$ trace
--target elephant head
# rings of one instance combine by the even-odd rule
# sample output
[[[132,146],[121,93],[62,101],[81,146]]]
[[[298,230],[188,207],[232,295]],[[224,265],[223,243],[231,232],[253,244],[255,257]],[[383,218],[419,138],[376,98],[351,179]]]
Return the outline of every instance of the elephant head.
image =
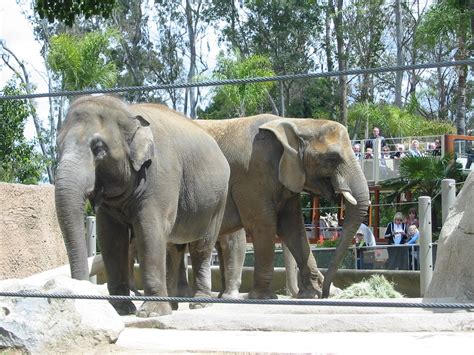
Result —
[[[55,198],[57,214],[69,258],[72,277],[76,279],[88,279],[89,275],[84,225],[84,210],[85,202],[88,198],[97,204],[102,200],[122,198],[128,194],[138,173],[143,166],[149,164],[154,151],[153,138],[149,123],[141,116],[134,117],[129,112],[126,105],[118,99],[106,96],[94,97],[87,96],[76,100],[71,106],[57,139],[59,161],[56,175]]]
[[[322,297],[328,297],[331,283],[338,269],[339,265],[357,230],[366,215],[370,202],[367,182],[359,164],[352,150],[350,141],[347,131],[344,126],[334,121],[306,119],[277,119],[260,126],[260,129],[272,131],[284,148],[279,163],[279,180],[288,189],[297,193],[307,191],[334,201],[337,194],[342,194],[347,202],[342,236],[326,273],[323,285]]]

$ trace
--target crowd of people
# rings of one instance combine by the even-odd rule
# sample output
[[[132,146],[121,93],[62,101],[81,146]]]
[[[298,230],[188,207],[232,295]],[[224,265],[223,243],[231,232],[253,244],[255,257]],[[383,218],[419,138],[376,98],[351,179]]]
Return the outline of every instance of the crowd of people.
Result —
[[[415,156],[419,157],[426,156],[441,156],[441,142],[438,138],[433,141],[426,144],[426,149],[421,149],[420,142],[416,139],[412,140],[408,149],[404,144],[400,143],[389,145],[386,140],[381,134],[380,128],[374,126],[372,136],[365,141],[364,150],[362,153],[362,147],[360,143],[355,143],[353,146],[354,153],[358,159],[374,159],[374,146],[377,138],[380,138],[381,153],[380,157],[382,160],[387,159],[401,159],[407,156]]]
[[[408,213],[405,219],[402,212],[396,212],[391,222],[387,225],[384,237],[387,241],[387,245],[415,245],[419,244],[420,233],[418,229],[419,223],[416,208],[411,208]],[[406,250],[398,248],[392,248],[387,248],[388,254],[388,269],[405,269],[408,264],[414,268],[419,268],[419,253],[418,248],[411,248],[407,254]],[[371,230],[366,224],[362,223],[354,237],[356,248],[376,246],[376,241],[374,235]],[[360,259],[360,252],[357,257]],[[415,264],[411,265],[413,261]]]

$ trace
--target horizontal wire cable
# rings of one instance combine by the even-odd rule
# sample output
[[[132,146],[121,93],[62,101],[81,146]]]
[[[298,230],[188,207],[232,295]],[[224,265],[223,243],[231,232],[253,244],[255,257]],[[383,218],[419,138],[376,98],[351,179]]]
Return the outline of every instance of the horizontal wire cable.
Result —
[[[95,300],[122,301],[144,301],[167,302],[190,303],[206,303],[229,304],[248,304],[271,305],[286,305],[325,306],[342,306],[365,307],[382,307],[405,308],[423,308],[446,309],[474,309],[474,303],[425,303],[389,301],[364,301],[316,299],[234,299],[212,298],[172,297],[150,296],[101,295],[81,295],[69,294],[47,293],[25,292],[0,292],[0,297],[44,298],[53,299],[72,299]]]
[[[398,66],[370,68],[354,69],[316,73],[292,74],[269,77],[260,77],[240,79],[213,80],[197,82],[190,82],[171,84],[161,84],[142,86],[132,86],[116,88],[91,89],[79,90],[69,90],[47,93],[36,93],[17,95],[0,95],[0,101],[7,100],[14,100],[38,98],[66,96],[74,96],[92,94],[122,93],[134,91],[149,91],[167,89],[174,89],[198,87],[218,86],[234,84],[243,84],[260,83],[276,81],[296,80],[310,78],[319,78],[354,75],[403,71],[421,69],[426,69],[467,65],[474,65],[474,59],[464,59],[466,60],[449,61],[445,61],[433,63],[427,63]]]

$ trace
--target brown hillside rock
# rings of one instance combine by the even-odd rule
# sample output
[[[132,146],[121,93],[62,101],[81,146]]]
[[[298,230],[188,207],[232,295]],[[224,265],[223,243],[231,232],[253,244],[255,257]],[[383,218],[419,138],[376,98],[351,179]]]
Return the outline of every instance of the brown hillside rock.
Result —
[[[21,278],[40,272],[69,263],[56,215],[54,197],[54,185],[28,185],[0,183],[0,279]]]
[[[441,301],[466,302],[470,302],[474,301],[474,174],[471,172],[456,200],[453,208],[450,212],[442,229],[438,245],[437,258],[432,280],[428,289],[425,294],[425,299],[435,299]]]

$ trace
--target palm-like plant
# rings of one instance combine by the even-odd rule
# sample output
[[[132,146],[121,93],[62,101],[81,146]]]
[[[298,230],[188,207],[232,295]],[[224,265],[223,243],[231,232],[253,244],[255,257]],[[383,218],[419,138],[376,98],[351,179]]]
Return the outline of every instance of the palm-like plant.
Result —
[[[402,193],[411,193],[414,200],[421,196],[431,196],[433,208],[432,218],[433,228],[437,228],[438,215],[441,210],[441,198],[440,196],[442,180],[448,178],[453,179],[458,182],[464,181],[465,177],[463,173],[461,164],[455,162],[453,154],[446,154],[442,157],[429,156],[423,157],[417,157],[411,156],[403,158],[400,163],[400,177],[383,182],[383,188],[393,191],[385,197],[386,202],[392,202]]]

